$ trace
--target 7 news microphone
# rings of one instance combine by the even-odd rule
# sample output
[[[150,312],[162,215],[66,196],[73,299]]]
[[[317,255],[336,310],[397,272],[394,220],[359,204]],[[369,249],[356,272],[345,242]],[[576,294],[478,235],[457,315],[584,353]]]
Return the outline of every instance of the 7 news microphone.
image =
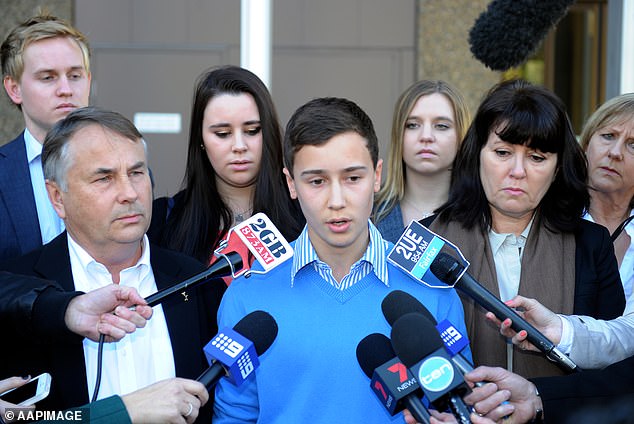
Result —
[[[469,416],[471,412],[462,399],[470,390],[461,372],[455,365],[445,348],[436,329],[430,320],[418,313],[407,313],[396,320],[392,326],[391,339],[394,350],[403,363],[417,379],[426,397],[438,410],[442,411],[449,408],[460,424],[471,423]]]
[[[278,331],[278,327],[273,317],[266,312],[257,310],[250,313],[244,317],[231,329],[222,329],[204,348],[204,352],[211,366],[196,379],[204,385],[210,392],[220,379],[225,376],[229,378],[232,383],[239,386],[248,378],[259,365],[258,357],[268,349],[276,338]]]
[[[457,260],[448,254],[441,252],[433,261],[430,266],[430,270],[441,282],[453,286],[464,293],[485,309],[494,313],[497,318],[502,321],[509,317],[512,321],[511,328],[517,332],[524,330],[527,332],[527,340],[544,353],[547,357],[555,362],[567,371],[580,371],[577,365],[567,356],[557,349],[555,345],[539,331],[484,287],[469,274],[465,272],[461,275],[465,267]]]
[[[356,351],[357,359],[363,371],[371,380],[371,388],[392,416],[406,408],[410,411],[418,423],[430,423],[430,417],[429,413],[418,397],[422,394],[418,383],[397,357],[393,350],[389,338],[382,334],[374,333],[367,336],[359,342]]]
[[[408,313],[418,313],[426,317],[435,327],[438,332],[447,352],[450,356],[455,366],[464,374],[468,373],[474,369],[472,363],[460,353],[469,345],[468,338],[463,335],[454,325],[447,320],[443,320],[439,325],[435,318],[427,308],[413,296],[401,290],[394,290],[387,295],[382,302],[381,307],[384,315],[390,326],[400,317]],[[485,382],[475,382],[475,387],[481,387],[485,385]]]

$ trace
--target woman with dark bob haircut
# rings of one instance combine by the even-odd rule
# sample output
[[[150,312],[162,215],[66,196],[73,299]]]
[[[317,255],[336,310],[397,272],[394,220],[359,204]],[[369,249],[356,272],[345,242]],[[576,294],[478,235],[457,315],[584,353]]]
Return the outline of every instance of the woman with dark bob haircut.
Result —
[[[492,88],[480,105],[456,157],[448,201],[439,208],[437,216],[423,221],[430,229],[456,244],[470,263],[469,273],[504,302],[519,294],[537,299],[556,313],[586,315],[602,319],[614,319],[622,314],[625,302],[613,248],[608,231],[604,227],[585,221],[582,217],[589,204],[586,161],[583,151],[577,142],[563,104],[551,91],[520,80],[502,82]],[[563,373],[558,367],[539,355],[521,350],[506,342],[495,326],[487,322],[484,310],[464,296],[465,317],[475,364],[505,367],[527,378]]]
[[[172,198],[155,199],[152,224],[148,233],[151,240],[165,247],[185,253],[207,263],[214,262],[213,252],[231,227],[258,212],[264,212],[288,240],[297,237],[304,223],[298,204],[290,199],[282,170],[282,134],[276,110],[269,92],[261,80],[252,72],[236,66],[225,66],[206,71],[198,78],[193,99],[187,160],[182,190]],[[246,248],[238,243],[237,248],[244,258],[247,254]],[[229,248],[233,250],[230,239]]]

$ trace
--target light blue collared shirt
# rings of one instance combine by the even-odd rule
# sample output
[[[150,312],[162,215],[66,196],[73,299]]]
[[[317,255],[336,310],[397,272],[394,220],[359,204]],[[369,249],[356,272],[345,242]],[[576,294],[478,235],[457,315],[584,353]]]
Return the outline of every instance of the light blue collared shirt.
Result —
[[[378,229],[368,220],[369,238],[369,244],[363,256],[356,262],[352,266],[348,274],[339,282],[333,277],[331,266],[320,260],[309,238],[307,226],[305,226],[302,232],[295,242],[293,261],[291,272],[291,287],[294,283],[295,275],[305,266],[312,265],[322,278],[327,281],[336,288],[342,291],[352,286],[358,282],[371,272],[375,274],[379,280],[389,287],[387,264],[387,252],[388,242],[383,239]]]
[[[29,169],[38,218],[42,239],[42,243],[46,244],[62,232],[65,228],[64,224],[55,211],[48,197],[43,172],[41,158],[42,148],[42,144],[37,141],[29,131],[25,128],[24,137],[26,148],[27,160],[29,164]]]

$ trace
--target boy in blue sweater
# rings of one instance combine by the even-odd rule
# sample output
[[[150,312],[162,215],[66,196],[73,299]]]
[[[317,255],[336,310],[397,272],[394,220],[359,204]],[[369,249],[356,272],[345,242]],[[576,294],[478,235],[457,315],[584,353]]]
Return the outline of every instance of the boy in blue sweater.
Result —
[[[307,225],[294,244],[295,256],[267,274],[236,279],[226,292],[218,312],[219,328],[230,327],[253,310],[266,310],[276,319],[279,329],[277,338],[263,355],[255,376],[237,388],[223,378],[217,386],[213,423],[254,422],[283,424],[306,421],[313,423],[372,423],[403,422],[402,413],[391,418],[370,388],[369,380],[357,362],[356,347],[360,340],[374,332],[389,334],[390,329],[381,312],[381,302],[391,290],[403,290],[415,296],[438,320],[447,319],[466,335],[461,302],[454,290],[433,289],[419,283],[385,260],[392,245],[383,239],[370,220],[374,195],[380,188],[382,161],[378,159],[378,141],[370,119],[353,101],[337,98],[319,98],[306,103],[295,112],[287,125],[284,142],[285,173],[291,197],[299,200]]]

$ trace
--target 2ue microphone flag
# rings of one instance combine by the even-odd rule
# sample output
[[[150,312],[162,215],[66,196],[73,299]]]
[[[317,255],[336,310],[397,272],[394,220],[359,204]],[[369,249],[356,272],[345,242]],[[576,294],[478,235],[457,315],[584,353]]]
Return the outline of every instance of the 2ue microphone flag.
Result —
[[[430,266],[439,253],[444,252],[461,261],[464,267],[463,274],[467,270],[469,263],[455,245],[430,230],[416,221],[412,221],[407,227],[388,255],[388,261],[401,269],[416,280],[430,287],[437,288],[447,288],[451,286],[439,281],[437,277],[430,271]]]

